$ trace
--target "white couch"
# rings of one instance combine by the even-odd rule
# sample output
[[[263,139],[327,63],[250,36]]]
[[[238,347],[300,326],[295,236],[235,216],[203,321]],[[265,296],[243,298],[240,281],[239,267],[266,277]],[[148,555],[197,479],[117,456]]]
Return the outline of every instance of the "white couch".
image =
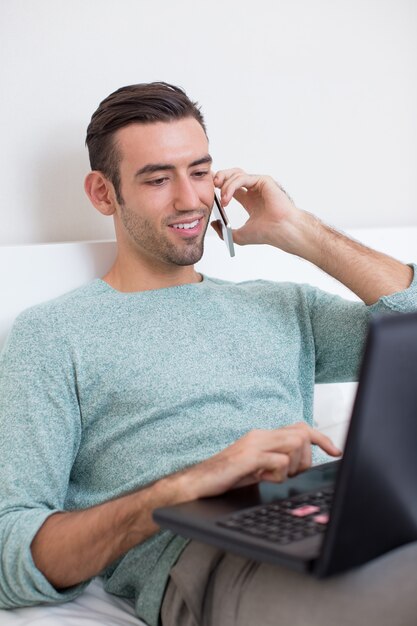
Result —
[[[115,242],[85,242],[73,243],[0,247],[0,277],[1,293],[0,320],[0,348],[16,315],[26,307],[61,294],[105,273],[115,255]],[[265,246],[238,248],[234,260],[228,257],[222,242],[213,237],[207,237],[204,258],[196,267],[205,274],[232,280],[242,280],[257,278],[311,283],[329,291],[350,298],[356,297],[335,281],[307,263]],[[29,624],[38,624],[42,626],[121,626],[141,623],[134,615],[133,607],[130,602],[110,596],[104,592],[100,581],[96,579],[76,601],[57,606],[43,606],[5,611],[0,610],[0,626],[23,626]],[[353,383],[340,385],[321,385],[316,387],[315,410],[315,421],[317,426],[332,437],[339,446],[343,444],[355,387]],[[368,229],[349,232],[355,238],[407,262],[417,260],[417,228],[393,228],[389,229]]]

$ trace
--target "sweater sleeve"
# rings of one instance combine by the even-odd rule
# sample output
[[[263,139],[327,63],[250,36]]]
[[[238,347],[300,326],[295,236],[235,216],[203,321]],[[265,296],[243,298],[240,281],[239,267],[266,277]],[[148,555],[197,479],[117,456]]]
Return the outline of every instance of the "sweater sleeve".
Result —
[[[316,383],[344,382],[357,380],[370,318],[374,314],[383,314],[412,312],[417,310],[417,277],[416,266],[412,265],[414,272],[412,283],[407,289],[388,296],[382,296],[374,305],[367,306],[361,302],[347,301],[342,298],[311,288],[309,304],[312,333],[314,338],[316,361]]]
[[[16,321],[0,357],[0,608],[9,608],[70,600],[81,592],[86,583],[58,592],[36,567],[32,558],[30,545],[38,530],[51,514],[63,510],[73,462],[77,452],[81,434],[80,413],[77,400],[75,380],[70,354],[58,332],[54,321],[33,309],[21,315]]]

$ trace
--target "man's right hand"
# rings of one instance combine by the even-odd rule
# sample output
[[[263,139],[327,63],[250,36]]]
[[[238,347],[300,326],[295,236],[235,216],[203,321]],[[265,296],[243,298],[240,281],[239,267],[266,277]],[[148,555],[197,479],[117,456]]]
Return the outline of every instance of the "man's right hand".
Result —
[[[217,454],[202,462],[164,478],[138,491],[84,510],[54,513],[44,523],[36,535],[31,546],[34,562],[50,583],[58,589],[69,587],[93,577],[137,544],[142,542],[160,530],[151,515],[156,508],[189,501],[201,497],[218,495],[232,488],[267,480],[279,482],[308,468],[311,464],[311,444],[319,445],[324,451],[333,456],[342,454],[326,436],[302,423],[280,429],[251,431]]]
[[[174,476],[181,484],[180,490],[186,500],[218,495],[230,489],[258,482],[262,480],[277,482],[281,482],[290,477],[309,468],[311,464],[311,444],[319,445],[327,454],[337,457],[342,454],[327,436],[303,423],[299,423],[287,427],[271,430],[252,430],[219,453],[202,462]]]

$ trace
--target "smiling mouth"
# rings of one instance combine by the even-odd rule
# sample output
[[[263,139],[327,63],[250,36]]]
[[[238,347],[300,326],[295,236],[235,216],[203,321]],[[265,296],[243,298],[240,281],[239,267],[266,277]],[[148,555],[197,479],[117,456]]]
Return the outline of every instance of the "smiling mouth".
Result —
[[[173,224],[168,225],[175,233],[184,238],[195,237],[201,234],[203,228],[204,220],[202,216],[191,221],[180,222]]]
[[[189,230],[195,228],[199,225],[199,223],[201,220],[201,218],[193,221],[189,223],[183,223],[173,224],[172,227],[176,229],[180,229]]]

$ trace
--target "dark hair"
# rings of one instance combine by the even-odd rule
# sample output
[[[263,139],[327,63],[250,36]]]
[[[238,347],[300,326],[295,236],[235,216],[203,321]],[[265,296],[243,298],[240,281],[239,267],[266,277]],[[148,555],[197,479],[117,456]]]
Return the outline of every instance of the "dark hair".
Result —
[[[87,129],[86,144],[88,148],[91,168],[100,171],[113,183],[119,203],[121,201],[119,164],[121,156],[114,141],[114,134],[118,129],[134,123],[141,123],[145,124],[182,119],[188,117],[196,118],[206,133],[204,120],[197,103],[191,101],[182,89],[164,82],[152,82],[126,86],[119,89],[103,100],[92,116],[90,123]]]

